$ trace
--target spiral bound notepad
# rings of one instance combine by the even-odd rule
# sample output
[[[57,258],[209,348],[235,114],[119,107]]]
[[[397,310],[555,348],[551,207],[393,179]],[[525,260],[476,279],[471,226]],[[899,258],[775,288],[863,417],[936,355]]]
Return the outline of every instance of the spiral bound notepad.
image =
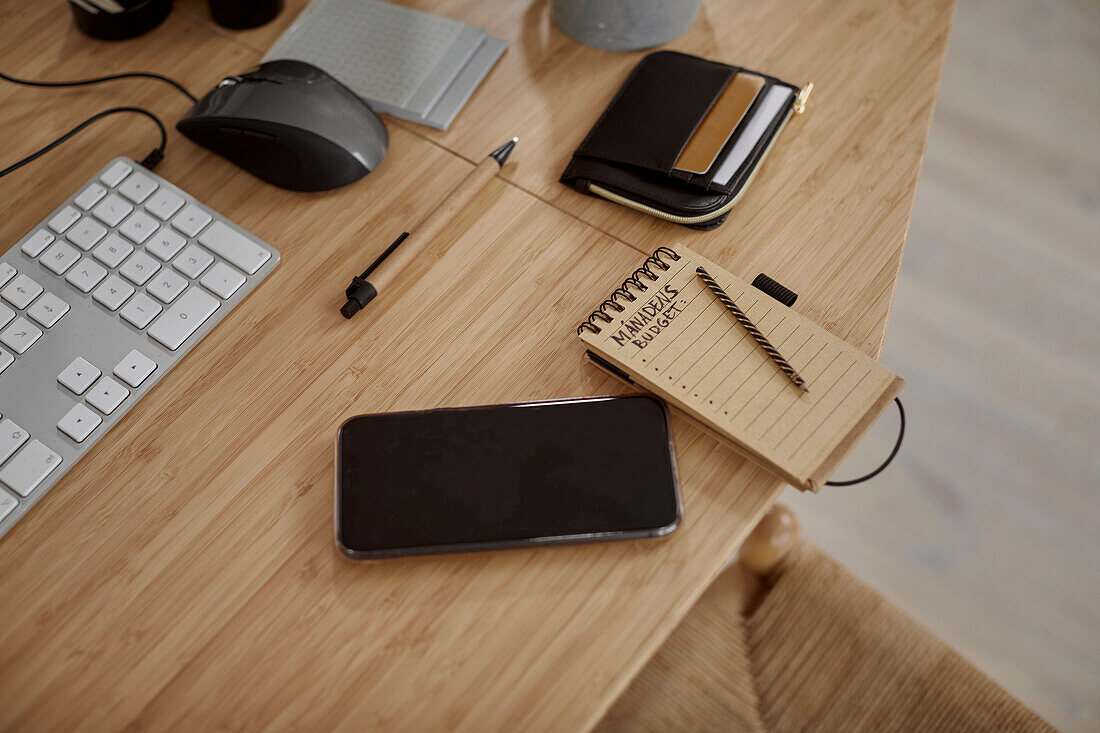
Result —
[[[774,473],[802,490],[818,491],[844,457],[904,385],[904,381],[871,358],[761,290],[745,282],[689,249],[680,245],[658,249],[577,328],[593,360],[616,375],[653,392]],[[806,381],[808,393],[798,389],[695,274],[702,265]]]

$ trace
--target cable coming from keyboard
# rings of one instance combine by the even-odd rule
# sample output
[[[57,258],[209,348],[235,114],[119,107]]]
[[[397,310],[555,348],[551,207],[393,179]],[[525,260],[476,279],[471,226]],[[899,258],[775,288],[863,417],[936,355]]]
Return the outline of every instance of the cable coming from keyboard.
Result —
[[[88,118],[66,133],[37,151],[0,171],[1,178],[28,164],[62,144],[95,122],[111,115],[122,113],[134,113],[142,115],[150,119],[157,125],[160,135],[160,143],[140,163],[149,170],[154,169],[164,157],[164,152],[167,142],[167,132],[165,126],[157,116],[146,109],[135,107],[115,107],[98,113]]]

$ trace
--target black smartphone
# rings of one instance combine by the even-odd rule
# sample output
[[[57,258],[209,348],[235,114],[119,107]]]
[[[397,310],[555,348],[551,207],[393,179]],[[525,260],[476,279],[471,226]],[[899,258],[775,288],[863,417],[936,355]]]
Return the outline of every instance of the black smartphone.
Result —
[[[336,540],[341,552],[354,559],[375,559],[418,554],[468,551],[660,536],[672,532],[679,523],[681,511],[673,448],[666,409],[655,397],[640,395],[575,399],[365,415],[351,418],[341,426],[337,439],[335,507]]]

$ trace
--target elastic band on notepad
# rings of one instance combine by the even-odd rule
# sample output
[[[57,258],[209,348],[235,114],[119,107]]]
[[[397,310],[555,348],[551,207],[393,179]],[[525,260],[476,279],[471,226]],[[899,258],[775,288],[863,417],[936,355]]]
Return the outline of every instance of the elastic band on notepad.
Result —
[[[894,400],[898,407],[900,420],[899,433],[893,449],[883,463],[866,475],[851,480],[839,481],[827,481],[826,486],[849,486],[861,483],[873,478],[883,471],[893,460],[899,451],[905,433],[906,421],[904,409],[899,398],[895,397]]]

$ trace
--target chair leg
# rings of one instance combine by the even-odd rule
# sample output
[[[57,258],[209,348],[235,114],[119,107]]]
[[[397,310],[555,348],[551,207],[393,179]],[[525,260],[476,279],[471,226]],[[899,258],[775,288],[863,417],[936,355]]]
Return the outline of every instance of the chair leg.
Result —
[[[747,569],[759,576],[769,575],[779,570],[784,562],[801,539],[801,526],[794,512],[784,504],[776,503],[764,516],[742,544],[739,555],[739,561]]]

